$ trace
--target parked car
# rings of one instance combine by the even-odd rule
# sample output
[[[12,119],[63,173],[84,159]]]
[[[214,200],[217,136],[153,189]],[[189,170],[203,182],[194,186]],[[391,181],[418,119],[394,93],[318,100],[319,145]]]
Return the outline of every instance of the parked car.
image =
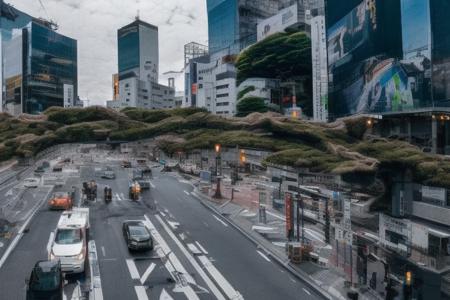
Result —
[[[55,192],[50,199],[48,203],[50,208],[50,209],[59,210],[67,210],[72,208],[73,204],[73,196],[71,193],[65,192]]]
[[[53,172],[62,172],[63,168],[64,167],[60,164],[56,164],[53,168],[53,170],[52,168]]]
[[[23,185],[26,188],[37,188],[39,186],[40,182],[40,180],[36,178],[28,178],[24,180]]]
[[[112,171],[104,171],[101,176],[101,178],[108,179],[115,179],[116,177],[114,172]]]
[[[131,250],[153,250],[153,240],[149,231],[143,223],[139,221],[124,221],[122,227],[123,233],[127,246]]]
[[[28,280],[26,280],[27,287],[26,300],[63,300],[63,286],[64,282],[60,262],[56,260],[50,261],[38,261],[35,265]]]
[[[124,168],[131,168],[132,166],[130,161],[122,161],[121,167],[122,166]]]

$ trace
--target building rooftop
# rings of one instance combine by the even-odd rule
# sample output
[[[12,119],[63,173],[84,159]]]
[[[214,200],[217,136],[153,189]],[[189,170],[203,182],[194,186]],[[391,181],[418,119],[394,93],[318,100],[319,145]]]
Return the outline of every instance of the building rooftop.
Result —
[[[137,25],[141,25],[152,29],[158,31],[158,27],[149,23],[143,21],[138,18],[136,18],[136,20],[129,24],[124,26],[123,27],[119,29],[119,31],[132,27],[133,27]]]

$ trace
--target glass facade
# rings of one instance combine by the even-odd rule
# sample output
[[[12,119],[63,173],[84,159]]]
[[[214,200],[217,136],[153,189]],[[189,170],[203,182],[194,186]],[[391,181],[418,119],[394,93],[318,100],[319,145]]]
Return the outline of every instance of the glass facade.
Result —
[[[446,0],[430,0],[431,29],[433,34],[432,41],[432,72],[433,94],[433,98],[434,106],[443,107],[450,107],[450,19],[449,15],[450,7],[450,1]]]
[[[209,53],[214,53],[229,48],[231,53],[238,53],[240,49],[239,43],[238,12],[238,0],[207,0],[208,19]]]
[[[140,54],[139,31],[139,24],[134,24],[120,29],[118,32],[118,62],[119,74],[125,72],[129,71],[136,68],[139,68]]]
[[[77,98],[77,44],[76,40],[64,36],[42,25],[33,22],[23,29],[23,93],[22,108],[24,113],[34,114],[38,114],[52,106],[62,106],[73,105],[73,103],[66,103],[66,102]]]
[[[330,116],[334,118],[359,113],[382,113],[401,112],[450,106],[450,20],[447,13],[450,9],[450,2],[445,0],[436,0],[361,1],[345,14],[339,6],[343,1],[331,0],[327,2],[327,30],[330,95]]]

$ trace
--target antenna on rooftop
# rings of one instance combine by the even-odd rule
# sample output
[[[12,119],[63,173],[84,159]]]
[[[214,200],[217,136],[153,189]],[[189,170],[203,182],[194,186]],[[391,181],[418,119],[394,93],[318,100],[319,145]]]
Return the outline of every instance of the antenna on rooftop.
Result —
[[[135,18],[137,20],[141,19],[140,18],[140,1],[138,0],[136,0],[138,8],[137,10],[137,14]]]

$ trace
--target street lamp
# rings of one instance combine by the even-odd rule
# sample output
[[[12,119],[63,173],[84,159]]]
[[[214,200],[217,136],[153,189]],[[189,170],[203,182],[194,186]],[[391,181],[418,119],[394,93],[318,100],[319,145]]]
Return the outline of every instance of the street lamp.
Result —
[[[216,191],[214,197],[215,198],[219,199],[222,198],[220,187],[221,165],[221,146],[220,144],[216,144],[215,146],[216,158],[216,174],[217,182]]]

